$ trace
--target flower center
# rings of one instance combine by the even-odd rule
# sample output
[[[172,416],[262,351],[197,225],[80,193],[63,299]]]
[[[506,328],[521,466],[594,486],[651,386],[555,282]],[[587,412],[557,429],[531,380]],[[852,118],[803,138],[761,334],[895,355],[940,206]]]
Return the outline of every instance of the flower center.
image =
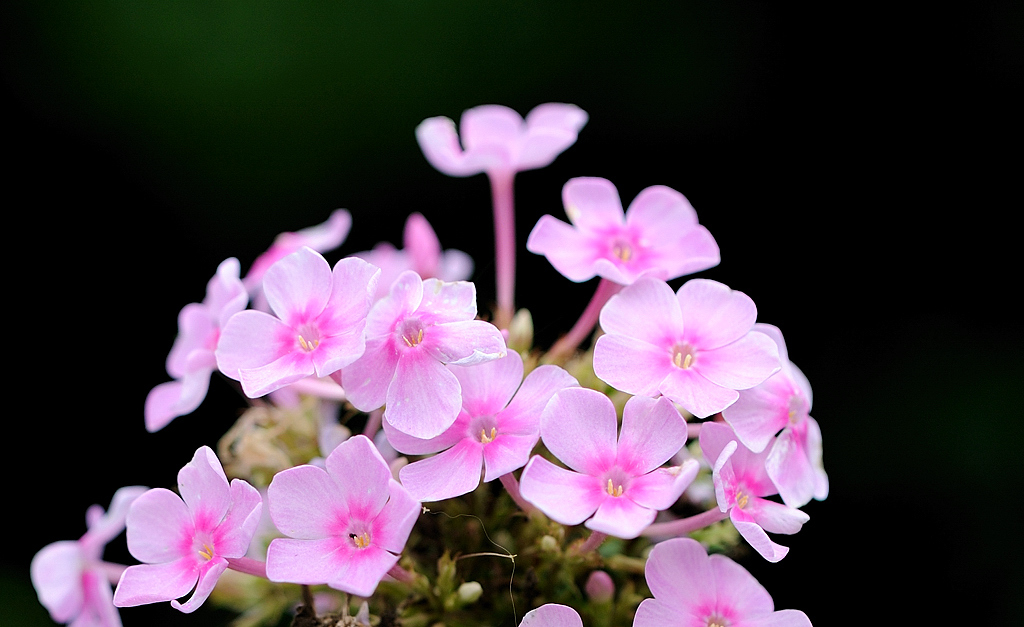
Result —
[[[319,344],[319,330],[309,324],[303,324],[298,329],[297,340],[301,349],[306,352],[310,352],[317,348]]]
[[[707,620],[707,627],[728,627],[728,624],[726,620],[720,616],[716,615],[711,615]]]
[[[492,441],[496,438],[496,427],[491,427],[489,435],[483,427],[480,432],[480,440],[482,444],[486,444]]]
[[[629,262],[633,255],[634,254],[633,249],[630,243],[624,240],[619,239],[614,242],[611,249],[612,254],[622,262]]]
[[[741,509],[745,508],[748,503],[749,499],[748,495],[744,493],[742,489],[737,489],[735,496],[735,501],[737,506]]]
[[[349,536],[355,546],[359,549],[363,549],[367,548],[370,544],[370,537],[368,532],[364,532],[360,534],[350,533]]]
[[[677,367],[683,369],[689,369],[695,362],[696,350],[687,343],[674,345],[672,352],[672,363]]]
[[[618,497],[622,496],[624,489],[622,485],[614,485],[612,479],[607,479],[606,492],[610,495],[614,497]]]
[[[214,550],[207,544],[203,542],[202,548],[198,551],[200,556],[204,558],[208,561],[212,559],[214,554]]]
[[[805,410],[806,405],[801,395],[794,394],[790,397],[789,404],[788,419],[791,424],[795,424],[799,422]]]
[[[404,320],[401,326],[401,337],[406,346],[410,348],[414,347],[421,343],[423,339],[423,327],[418,319]]]

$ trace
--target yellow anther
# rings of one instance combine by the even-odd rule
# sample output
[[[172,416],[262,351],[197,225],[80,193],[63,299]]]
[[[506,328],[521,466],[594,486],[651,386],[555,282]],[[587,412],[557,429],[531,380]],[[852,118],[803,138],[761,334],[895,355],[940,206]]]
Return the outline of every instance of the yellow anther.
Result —
[[[692,363],[693,359],[693,355],[689,352],[686,352],[685,356],[680,352],[675,352],[673,356],[673,362],[675,366],[684,369],[688,369]]]
[[[317,347],[320,341],[314,340],[306,341],[301,334],[297,337],[302,348],[307,351],[311,351]]]
[[[689,368],[692,362],[693,357],[691,353],[687,353],[683,362],[682,367],[682,368],[687,369]]]
[[[416,342],[417,344],[422,342],[423,336],[423,331],[421,328],[418,332],[418,337]]]
[[[622,495],[624,490],[622,485],[614,487],[612,480],[608,479],[607,487],[606,490],[611,496],[618,497]]]
[[[491,427],[489,436],[484,429],[481,429],[480,438],[481,443],[486,444],[494,440],[496,436],[496,427]]]
[[[627,244],[618,244],[613,247],[612,251],[614,255],[622,261],[627,262],[631,259],[632,253],[631,247]]]
[[[749,498],[742,490],[738,490],[735,498],[737,506],[742,510],[748,504]]]
[[[402,338],[408,347],[412,347],[417,345],[422,342],[423,336],[423,330],[419,329],[417,336],[415,339],[410,340],[407,336],[403,335]]]
[[[207,560],[211,560],[213,556],[213,549],[208,546],[205,542],[203,545],[203,549],[199,551],[199,554]]]
[[[367,548],[370,544],[370,538],[368,532],[364,532],[358,535],[354,534],[349,534],[354,543],[356,547],[360,549]]]

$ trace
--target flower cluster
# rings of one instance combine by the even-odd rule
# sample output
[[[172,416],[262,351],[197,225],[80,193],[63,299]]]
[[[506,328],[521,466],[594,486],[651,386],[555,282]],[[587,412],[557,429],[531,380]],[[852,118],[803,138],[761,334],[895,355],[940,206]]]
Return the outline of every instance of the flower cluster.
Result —
[[[184,307],[166,368],[173,380],[153,387],[144,407],[144,427],[153,432],[199,408],[216,370],[237,384],[253,405],[216,447],[201,446],[177,474],[177,489],[131,487],[118,491],[108,511],[90,510],[82,539],[48,545],[33,560],[32,577],[42,603],[57,623],[120,626],[119,608],[163,602],[186,614],[211,601],[240,612],[239,625],[278,624],[286,613],[296,611],[296,624],[370,624],[373,614],[399,625],[482,625],[526,607],[521,626],[570,627],[631,622],[635,625],[810,625],[805,613],[775,609],[769,593],[724,552],[742,553],[743,544],[773,563],[789,552],[767,534],[796,534],[809,519],[800,507],[828,495],[818,424],[810,417],[811,385],[791,361],[780,329],[760,322],[752,298],[712,279],[692,278],[673,288],[668,282],[715,267],[721,261],[718,245],[683,194],[662,185],[647,187],[624,210],[615,186],[605,178],[572,177],[561,190],[568,223],[547,214],[538,220],[525,245],[572,283],[601,279],[576,325],[547,350],[533,346],[531,315],[514,307],[513,178],[518,171],[547,166],[572,145],[589,116],[574,105],[550,103],[523,117],[506,107],[484,106],[465,112],[459,130],[449,118],[428,118],[415,131],[429,163],[450,176],[489,175],[495,216],[496,311],[480,316],[470,257],[444,248],[422,213],[408,216],[402,250],[386,242],[330,263],[323,255],[342,245],[354,223],[350,212],[337,209],[325,223],[279,237],[242,278],[240,261],[227,258],[210,279],[204,301]],[[105,563],[101,549],[124,529],[134,566]],[[515,579],[515,560],[528,561],[529,582]],[[506,580],[499,564],[507,558],[513,567]],[[645,555],[645,580],[633,580]],[[694,489],[703,480],[714,490]]]

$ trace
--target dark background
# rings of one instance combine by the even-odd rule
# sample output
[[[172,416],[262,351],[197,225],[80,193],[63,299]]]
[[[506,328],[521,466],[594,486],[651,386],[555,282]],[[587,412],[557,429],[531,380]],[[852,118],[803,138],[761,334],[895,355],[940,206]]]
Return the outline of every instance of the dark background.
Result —
[[[702,274],[748,293],[759,306],[759,320],[778,325],[813,388],[832,494],[804,508],[812,519],[797,536],[778,538],[792,553],[774,566],[752,556],[744,562],[783,608],[802,608],[816,625],[863,622],[1010,624],[1019,620],[1023,582],[1020,495],[1022,335],[1018,319],[1021,129],[1024,11],[1020,2],[994,2],[951,11],[867,3],[787,8],[764,2],[663,2],[632,8],[617,2],[517,3],[515,8],[479,2],[377,3],[372,10],[334,2],[187,2],[146,5],[100,0],[78,2],[7,2],[2,29],[6,215],[5,279],[9,341],[5,534],[0,590],[3,625],[51,625],[28,582],[28,561],[46,543],[82,535],[85,509],[127,484],[172,485],[177,469],[229,427],[242,400],[216,379],[204,406],[154,435],[144,432],[141,407],[149,388],[168,379],[163,367],[182,305],[199,300],[219,261],[235,255],[245,269],[278,233],[320,223],[338,206],[353,212],[353,232],[331,261],[384,240],[400,244],[405,215],[422,211],[448,246],[473,255],[481,310],[493,299],[493,240],[487,177],[450,178],[434,170],[421,155],[412,131],[422,119],[492,102],[525,112],[544,101],[572,102],[591,114],[578,142],[547,168],[519,174],[516,185],[520,250],[518,301],[534,313],[539,343],[547,345],[573,322],[597,284],[572,285],[522,246],[531,227],[545,212],[563,218],[560,187],[573,176],[603,176],[616,183],[625,205],[647,185],[665,184],[686,194],[721,247],[723,264]],[[222,623],[209,607],[188,618],[165,606],[121,612],[126,625]],[[131,562],[119,540],[107,557]]]

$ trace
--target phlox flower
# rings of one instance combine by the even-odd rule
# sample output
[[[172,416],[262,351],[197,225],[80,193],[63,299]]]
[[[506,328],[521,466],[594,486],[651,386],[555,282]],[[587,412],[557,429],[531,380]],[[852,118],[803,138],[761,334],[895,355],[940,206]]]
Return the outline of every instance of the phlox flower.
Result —
[[[398,432],[385,420],[384,427],[391,445],[401,453],[422,455],[444,451],[439,454],[407,465],[400,472],[401,482],[418,501],[439,501],[471,492],[479,485],[483,467],[483,481],[488,482],[524,466],[540,436],[540,416],[547,403],[556,392],[579,383],[560,366],[542,365],[523,378],[523,360],[516,351],[509,351],[505,357],[473,366],[448,366],[462,386],[462,409],[452,426],[436,438],[420,439]]]
[[[718,505],[721,512],[727,512],[733,524],[739,532],[755,550],[770,562],[779,562],[790,550],[770,540],[766,532],[792,534],[798,532],[809,518],[807,514],[795,508],[763,498],[778,493],[765,468],[765,461],[771,449],[756,453],[739,443],[733,429],[720,422],[709,422],[702,425],[700,433],[700,442],[702,453],[713,466],[712,474]]]
[[[403,234],[404,249],[400,250],[386,242],[379,243],[371,250],[352,254],[380,268],[382,272],[374,299],[378,300],[386,296],[392,283],[403,271],[413,270],[422,278],[437,278],[446,282],[465,280],[472,274],[473,262],[469,255],[461,251],[452,249],[443,250],[435,232],[426,219],[420,213],[411,213],[407,219]]]
[[[144,486],[123,487],[115,492],[108,511],[104,512],[102,506],[94,505],[86,513],[87,531],[78,541],[60,541],[47,545],[33,557],[30,567],[30,576],[40,601],[55,622],[69,624],[73,627],[121,627],[122,623],[113,602],[111,584],[116,582],[124,567],[103,562],[102,555],[105,545],[124,530],[127,513],[132,502],[147,490]]]
[[[323,584],[360,596],[370,596],[386,573],[395,565],[420,511],[420,504],[393,478],[387,464],[370,440],[362,435],[357,435],[337,446],[325,461],[325,468],[307,465],[291,468],[276,474],[267,492],[271,516],[277,529],[288,537],[274,539],[269,546],[267,556],[267,577],[273,581],[312,585]]]
[[[811,623],[804,612],[796,610],[775,610],[771,596],[746,569],[724,555],[708,555],[700,543],[690,538],[675,538],[655,545],[651,551],[645,568],[646,580],[654,598],[642,601],[636,611],[632,627],[662,627],[666,625],[676,625],[680,627],[810,627]]]
[[[259,524],[262,504],[259,492],[245,481],[236,478],[229,483],[219,460],[209,447],[203,445],[178,473],[178,494],[163,488],[152,489],[137,498],[127,515],[127,544],[130,553],[143,564],[129,566],[122,575],[114,594],[114,606],[125,607],[167,601],[175,608],[186,613],[194,612],[208,598],[220,576],[233,560],[244,558]],[[192,596],[184,604],[176,600],[194,589]]]
[[[441,172],[453,176],[467,176],[483,172],[513,172],[539,168],[548,165],[562,152],[573,144],[588,118],[586,113],[573,104],[549,103],[535,107],[524,119],[512,109],[499,105],[481,105],[463,112],[458,133],[453,120],[443,116],[426,119],[416,127],[416,137],[428,161]]]
[[[352,222],[351,214],[347,210],[337,209],[329,216],[328,220],[323,223],[294,232],[285,232],[278,234],[270,248],[254,261],[243,281],[247,289],[258,304],[259,309],[264,310],[260,289],[265,272],[279,260],[303,247],[307,247],[321,253],[329,252],[342,244],[350,231]]]
[[[518,627],[583,627],[582,620],[576,610],[564,605],[549,603],[527,612]]]
[[[824,500],[828,493],[828,480],[822,464],[821,432],[817,422],[809,416],[812,399],[811,387],[806,377],[790,360],[781,331],[772,325],[758,324],[753,328],[771,337],[778,345],[782,369],[759,385],[741,392],[737,401],[723,412],[723,417],[733,428],[740,441],[754,452],[761,452],[779,434],[765,462],[767,473],[776,486],[783,501],[793,507],[801,507],[813,499]]]
[[[476,319],[476,287],[470,282],[443,282],[437,279],[422,280],[414,271],[405,271],[392,285],[388,296],[375,303],[366,319],[366,349],[364,355],[342,371],[341,381],[351,403],[362,411],[371,411],[386,404],[384,418],[396,429],[412,436],[425,439],[437,437],[455,422],[462,405],[460,381],[445,365],[473,365],[505,356],[506,347],[500,331],[492,324]]]
[[[195,411],[205,398],[208,391],[210,377],[217,367],[215,353],[221,330],[231,316],[245,309],[248,302],[248,295],[239,277],[239,261],[230,257],[219,265],[216,273],[207,284],[206,296],[202,302],[186,305],[178,315],[178,334],[166,361],[167,372],[176,380],[159,384],[147,394],[144,413],[146,430],[154,432],[162,428],[175,418]]]
[[[635,198],[624,214],[616,187],[604,178],[581,177],[568,180],[562,191],[564,206],[571,225],[549,215],[542,216],[529,235],[526,246],[529,251],[545,256],[558,271],[573,282],[582,282],[598,276],[623,285],[632,284],[640,275],[647,274],[666,281],[716,266],[720,261],[719,247],[707,229],[698,223],[696,213],[683,195],[665,186],[647,187]]]
[[[675,294],[664,280],[644,276],[611,298],[601,311],[600,324],[606,333],[596,342],[593,362],[595,375],[614,388],[632,394],[647,396],[665,395],[695,416],[703,418],[721,411],[736,401],[739,390],[754,387],[780,368],[778,349],[770,337],[752,329],[758,311],[749,297],[718,282],[704,279],[693,279],[683,284]]]
[[[684,445],[687,437],[686,422],[668,399],[657,399],[635,396],[627,401],[623,413],[621,432],[616,434],[618,423],[613,403],[606,395],[588,388],[567,388],[557,393],[546,406],[541,418],[541,439],[550,452],[572,470],[563,469],[535,454],[522,473],[520,487],[523,498],[541,509],[549,518],[566,525],[584,523],[590,529],[622,538],[634,538],[653,522],[658,511],[671,507],[696,476],[700,465],[693,459],[680,466],[661,468]]]
[[[217,366],[226,376],[240,381],[244,392],[251,398],[262,396],[311,375],[325,377],[348,365],[362,355],[364,348],[363,330],[380,270],[359,258],[348,258],[340,260],[333,269],[321,255],[308,247],[303,247],[274,264],[264,276],[264,291],[274,315],[255,310],[242,311],[230,318],[223,329],[216,352]]]

